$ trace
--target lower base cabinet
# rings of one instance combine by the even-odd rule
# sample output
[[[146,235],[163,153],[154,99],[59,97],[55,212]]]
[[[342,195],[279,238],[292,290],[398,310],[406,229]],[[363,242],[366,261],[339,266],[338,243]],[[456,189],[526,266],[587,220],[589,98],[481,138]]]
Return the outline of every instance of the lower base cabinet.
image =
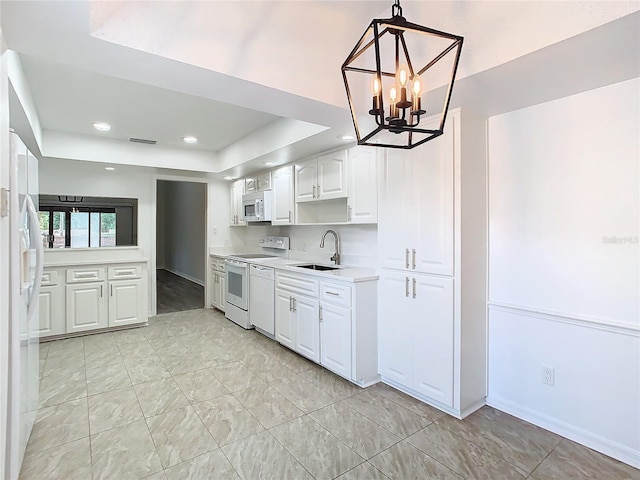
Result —
[[[64,334],[66,330],[65,321],[65,310],[64,287],[61,283],[60,277],[57,270],[50,270],[43,273],[42,285],[39,296],[39,321],[38,336],[43,337]]]
[[[318,363],[320,362],[320,353],[319,300],[299,295],[293,295],[279,289],[276,293],[276,338],[279,342],[306,357]]]
[[[224,261],[217,261],[212,261],[210,280],[210,303],[211,307],[219,309],[223,312],[225,311],[226,293],[226,285],[225,280],[226,278],[224,268]]]
[[[143,322],[143,313],[142,282],[141,278],[131,280],[122,280],[114,281],[109,283],[108,319],[108,327],[133,324]]]
[[[320,363],[327,368],[344,377],[350,377],[352,361],[351,358],[352,345],[351,325],[351,309],[330,304],[330,303],[323,302],[320,306],[320,337],[322,346]]]
[[[82,283],[66,286],[66,319],[67,333],[79,332],[109,327],[106,307],[107,305],[104,295],[105,282],[90,282],[88,283]]]

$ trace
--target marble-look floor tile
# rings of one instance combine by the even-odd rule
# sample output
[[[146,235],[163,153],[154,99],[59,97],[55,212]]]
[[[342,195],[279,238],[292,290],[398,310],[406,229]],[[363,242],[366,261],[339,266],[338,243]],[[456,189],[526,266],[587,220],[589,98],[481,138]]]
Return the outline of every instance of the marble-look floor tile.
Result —
[[[324,392],[337,400],[341,400],[352,396],[363,391],[361,388],[323,368],[318,366],[313,367],[298,374],[298,377],[314,385]]]
[[[276,391],[267,385],[262,385],[235,392],[234,395],[258,420],[265,428],[269,428],[305,414],[303,412]]]
[[[445,415],[445,413],[398,390],[381,382],[380,382],[366,389],[375,392],[413,412],[425,417],[433,421]]]
[[[561,437],[512,416],[489,407],[484,407],[461,421],[449,416],[444,416],[437,420],[436,423],[480,447],[516,466],[528,474],[553,450],[560,441]]]
[[[372,458],[369,462],[381,471],[392,480],[419,479],[460,480],[464,478],[431,458],[413,446],[404,441],[397,444]]]
[[[43,377],[56,374],[61,375],[67,375],[84,371],[85,365],[84,353],[80,352],[81,353],[71,353],[67,355],[58,354],[47,358],[43,372]]]
[[[162,471],[145,477],[141,480],[167,480],[167,478],[164,471]]]
[[[399,442],[401,438],[384,429],[368,418],[340,402],[311,413],[309,416],[325,428],[361,456],[368,459]]]
[[[46,360],[49,350],[49,342],[45,343],[40,343],[39,346],[39,359],[42,360]]]
[[[222,446],[236,441],[262,431],[264,428],[258,421],[234,396],[229,394],[207,401],[192,405],[194,409],[210,432],[217,443]]]
[[[302,356],[276,343],[274,348],[266,350],[268,354],[291,370],[298,374],[314,368],[316,364]]]
[[[554,480],[558,479],[569,480],[640,480],[640,470],[568,440],[564,439],[554,450],[535,470],[532,475],[537,480]]]
[[[84,480],[91,479],[91,454],[89,437],[88,437],[40,452],[33,452],[25,456],[19,478],[19,480]]]
[[[191,403],[196,403],[215,398],[230,393],[208,370],[204,369],[192,372],[174,376],[174,379],[184,394]]]
[[[73,338],[49,342],[49,349],[47,359],[50,356],[64,355],[65,356],[74,356],[79,354],[84,355],[84,341],[82,337]]]
[[[132,385],[126,368],[124,364],[116,364],[111,366],[101,367],[86,370],[88,395],[92,395],[122,388]]]
[[[161,325],[152,325],[151,322],[149,326],[143,329],[143,333],[147,339],[147,340],[151,340],[161,338],[173,337],[173,333],[167,328]]]
[[[189,405],[189,402],[173,379],[171,377],[159,380],[133,385],[143,412],[146,417],[153,416],[170,410]]]
[[[336,402],[335,399],[313,385],[296,377],[289,377],[273,381],[269,385],[290,401],[303,412],[308,413]]]
[[[123,363],[123,359],[118,349],[116,348],[112,348],[114,349],[85,351],[85,360],[87,369],[91,369],[119,364]]]
[[[117,350],[116,345],[115,338],[113,333],[107,332],[105,333],[96,334],[88,335],[83,337],[85,354],[91,352],[102,350]]]
[[[216,344],[208,350],[202,351],[197,351],[193,352],[194,356],[208,368],[216,367],[216,366],[228,363],[237,362],[241,360],[243,356],[241,350],[237,350],[229,349]]]
[[[408,442],[434,459],[458,473],[466,479],[473,480],[523,480],[527,475],[502,459],[454,434],[437,424],[432,424],[407,438]]]
[[[147,419],[147,423],[163,467],[167,468],[205,453],[218,448],[217,444],[192,407],[183,407]]]
[[[309,417],[303,416],[270,429],[272,434],[317,480],[332,479],[361,463],[365,460],[350,449]]]
[[[173,354],[157,353],[160,359],[170,374],[177,375],[194,371],[204,369],[205,365],[192,355],[190,353],[180,354]]]
[[[271,382],[278,379],[288,378],[296,375],[296,373],[266,354],[256,350],[249,355],[246,355],[242,362],[246,367],[261,378],[266,382]]]
[[[337,480],[388,480],[388,477],[381,472],[376,468],[369,463],[365,462],[350,470],[337,478]]]
[[[50,448],[71,442],[89,436],[89,425],[87,399],[83,398],[49,407],[46,407],[39,410],[29,439],[28,448],[29,452],[41,451]]]
[[[147,340],[143,337],[143,341],[118,344],[119,350],[125,362],[133,360],[139,360],[157,355],[151,346]]]
[[[265,382],[258,377],[249,370],[240,362],[233,362],[220,365],[210,368],[211,373],[230,391],[232,392],[246,389],[253,386],[262,385],[266,385]]]
[[[118,346],[134,343],[146,342],[146,337],[143,332],[143,328],[131,328],[133,329],[121,330],[114,333],[114,337],[116,342]]]
[[[87,388],[86,375],[84,369],[81,371],[77,371],[71,374],[53,374],[42,378],[40,384],[40,407],[50,406],[85,397],[87,396]]]
[[[156,355],[144,358],[126,358],[125,365],[133,385],[142,383],[171,377],[171,375],[161,361]]]
[[[100,432],[131,423],[144,418],[135,392],[132,386],[122,389],[106,392],[88,397],[89,419],[89,423],[92,435]]]
[[[202,480],[206,479],[225,480],[239,480],[239,477],[230,463],[220,449],[217,449],[169,468],[166,470],[167,480]]]
[[[383,396],[376,393],[368,391],[348,398],[343,402],[347,405],[389,431],[403,438],[414,433],[430,423],[431,421],[402,407]]]
[[[280,479],[313,480],[313,478],[296,460],[268,431],[264,431],[233,443],[221,448],[235,469],[243,480],[264,479]]]
[[[144,420],[136,422],[91,436],[91,455],[93,475],[93,480],[106,480],[136,478],[142,478],[161,471],[162,467],[152,439]]]

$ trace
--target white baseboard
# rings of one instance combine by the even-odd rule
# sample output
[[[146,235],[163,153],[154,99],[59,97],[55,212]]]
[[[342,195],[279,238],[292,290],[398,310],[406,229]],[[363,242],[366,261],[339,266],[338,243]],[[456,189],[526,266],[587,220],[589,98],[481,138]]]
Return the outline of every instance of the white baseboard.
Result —
[[[561,436],[630,465],[636,468],[640,468],[640,451],[634,450],[626,446],[597,435],[571,424],[567,423],[534,410],[528,409],[514,403],[509,400],[488,396],[485,403],[490,406],[557,434]]]
[[[191,276],[184,273],[173,270],[165,267],[166,268],[162,268],[162,269],[174,274],[183,278],[199,285],[203,287],[205,286],[204,282]]]

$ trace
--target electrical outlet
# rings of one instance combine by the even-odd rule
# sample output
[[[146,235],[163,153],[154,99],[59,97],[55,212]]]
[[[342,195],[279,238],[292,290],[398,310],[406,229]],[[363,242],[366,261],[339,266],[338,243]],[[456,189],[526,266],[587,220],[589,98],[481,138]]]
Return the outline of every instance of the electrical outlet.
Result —
[[[548,367],[544,367],[543,365],[542,370],[542,383],[552,386],[554,386],[555,372],[554,368]]]

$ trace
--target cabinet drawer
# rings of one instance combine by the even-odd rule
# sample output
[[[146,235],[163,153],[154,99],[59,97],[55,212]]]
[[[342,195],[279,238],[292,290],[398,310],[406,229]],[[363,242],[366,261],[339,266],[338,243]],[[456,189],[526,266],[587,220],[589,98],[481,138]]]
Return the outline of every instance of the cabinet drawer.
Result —
[[[142,274],[142,267],[139,265],[130,265],[126,266],[120,266],[108,267],[108,279],[111,280],[133,278],[140,278]]]
[[[47,271],[45,270],[42,275],[42,286],[55,285],[57,285],[58,281],[58,272],[56,271]]]
[[[67,269],[66,275],[66,279],[67,283],[75,283],[96,281],[100,281],[104,280],[105,276],[105,269],[101,267],[88,267],[86,268],[73,268]]]
[[[351,307],[351,287],[346,285],[322,282],[320,284],[320,300],[347,307]]]
[[[224,271],[225,269],[225,264],[224,259],[216,258],[212,258],[211,263],[211,268],[214,270],[220,271]]]
[[[319,282],[315,279],[304,276],[287,274],[285,273],[278,273],[276,276],[276,287],[290,292],[303,294],[317,297],[318,295]]]

